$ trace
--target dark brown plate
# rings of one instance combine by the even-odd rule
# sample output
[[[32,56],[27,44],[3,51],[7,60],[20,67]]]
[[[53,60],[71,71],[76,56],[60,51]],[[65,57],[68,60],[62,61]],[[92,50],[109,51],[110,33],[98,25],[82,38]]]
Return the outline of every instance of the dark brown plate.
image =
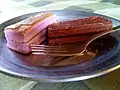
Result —
[[[0,37],[0,71],[5,72],[3,73],[8,73],[11,75],[16,76],[23,77],[35,80],[39,80],[49,82],[60,82],[75,81],[87,79],[99,76],[105,74],[114,70],[120,67],[120,32],[116,32],[111,34],[103,39],[104,38],[95,41],[91,44],[87,50],[88,50],[83,56],[79,57],[80,56],[72,57],[56,57],[37,55],[33,55],[31,54],[27,55],[23,55],[11,50],[6,47],[6,42],[3,31],[5,27],[11,24],[15,23],[28,17],[32,15],[34,15],[39,13],[41,12],[35,12],[37,13],[32,13],[17,17],[7,21],[7,22],[2,23],[0,26],[0,32],[1,30]],[[82,18],[93,15],[99,15],[91,12],[75,11],[70,10],[66,11],[62,10],[63,11],[50,11],[56,14],[57,16],[58,21],[61,20],[69,20],[73,19]],[[115,27],[116,26],[120,25],[120,21],[110,17],[104,16],[105,17],[112,20],[112,21]]]

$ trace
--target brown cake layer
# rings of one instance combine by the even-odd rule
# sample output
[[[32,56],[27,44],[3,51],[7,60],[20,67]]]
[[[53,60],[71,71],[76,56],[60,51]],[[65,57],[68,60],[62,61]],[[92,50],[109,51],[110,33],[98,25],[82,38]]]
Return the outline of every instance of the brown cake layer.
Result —
[[[83,43],[87,40],[91,38],[93,35],[97,34],[99,33],[93,33],[91,34],[82,35],[80,36],[81,35],[70,36],[62,37],[52,38],[48,38],[48,44],[51,45],[57,45],[62,44],[73,43],[77,43],[78,42]],[[109,35],[110,34],[106,35],[100,38],[105,38],[109,36]]]
[[[49,44],[52,45],[64,44],[71,43],[79,42],[83,42],[89,39],[91,36],[86,36],[88,35],[84,36],[78,36],[80,35],[76,36],[69,36],[56,38],[49,38],[48,41]]]
[[[76,35],[85,34],[89,33],[98,32],[106,30],[111,30],[112,28],[112,22],[109,20],[101,16],[91,16],[86,18],[80,19],[67,21],[63,21],[58,23],[54,23],[54,24],[48,26],[48,38],[51,37],[67,36]]]

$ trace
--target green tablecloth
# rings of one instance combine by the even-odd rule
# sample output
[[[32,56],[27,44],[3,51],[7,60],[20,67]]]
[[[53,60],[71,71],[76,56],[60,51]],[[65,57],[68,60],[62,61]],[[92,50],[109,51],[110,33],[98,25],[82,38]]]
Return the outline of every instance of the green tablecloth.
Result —
[[[0,2],[0,23],[1,23],[9,19],[26,13],[44,10],[66,10],[70,9],[75,10],[85,10],[101,14],[107,15],[113,17],[117,19],[120,19],[120,0],[2,0],[2,2]],[[32,81],[21,79],[16,78],[5,75],[1,73],[0,74],[0,90],[120,90],[120,80],[119,76],[120,72],[120,69],[103,76],[91,79],[78,82],[60,83],[45,83]]]

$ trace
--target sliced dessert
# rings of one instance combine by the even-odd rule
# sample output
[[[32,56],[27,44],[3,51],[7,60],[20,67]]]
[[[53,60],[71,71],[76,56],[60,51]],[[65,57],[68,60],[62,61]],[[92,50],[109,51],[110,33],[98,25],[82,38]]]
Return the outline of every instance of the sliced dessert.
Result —
[[[92,35],[93,35],[102,31],[108,30],[112,30],[112,21],[109,20],[101,16],[90,16],[90,17],[79,19],[67,21],[64,21],[57,23],[52,24],[48,26],[48,43],[51,44],[59,44],[70,43],[79,42],[83,41],[82,42],[89,38]],[[89,36],[86,34],[91,34],[90,36]]]
[[[9,26],[5,28],[4,33],[5,33],[5,37],[7,41],[7,46],[12,49],[18,52],[25,53],[29,53],[30,51],[30,44],[39,44],[45,39],[46,27],[51,24],[54,23],[56,23],[56,17],[53,13],[49,12],[44,12],[46,13],[42,13],[35,16],[33,16],[29,18],[19,22],[15,24]]]

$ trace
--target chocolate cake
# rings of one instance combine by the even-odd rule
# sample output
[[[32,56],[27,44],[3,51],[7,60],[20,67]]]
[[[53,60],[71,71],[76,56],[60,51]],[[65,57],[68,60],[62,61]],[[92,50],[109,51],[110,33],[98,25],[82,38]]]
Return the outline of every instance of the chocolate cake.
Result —
[[[88,39],[89,37],[90,39],[90,36],[100,32],[107,30],[112,30],[112,21],[108,20],[108,19],[101,16],[90,16],[90,17],[79,19],[67,21],[64,21],[52,24],[48,26],[48,43],[53,45],[56,44],[74,43],[75,42],[82,42]],[[86,34],[92,34],[89,36]]]

